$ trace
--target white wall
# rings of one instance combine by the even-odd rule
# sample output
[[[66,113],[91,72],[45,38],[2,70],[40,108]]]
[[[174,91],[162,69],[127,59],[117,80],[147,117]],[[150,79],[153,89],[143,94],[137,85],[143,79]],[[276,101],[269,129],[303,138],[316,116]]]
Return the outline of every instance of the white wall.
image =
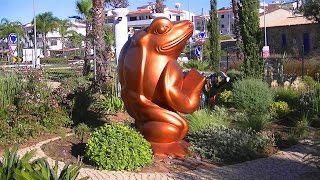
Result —
[[[34,58],[34,49],[23,49],[23,62],[32,62],[33,58]],[[41,49],[37,49],[37,55],[39,56],[41,52]]]

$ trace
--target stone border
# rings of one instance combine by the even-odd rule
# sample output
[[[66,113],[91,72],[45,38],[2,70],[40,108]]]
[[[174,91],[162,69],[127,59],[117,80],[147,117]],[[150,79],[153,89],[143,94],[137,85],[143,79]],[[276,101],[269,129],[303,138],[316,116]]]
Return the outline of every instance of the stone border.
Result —
[[[120,171],[103,171],[87,168],[82,168],[77,179],[88,176],[93,180],[119,179],[148,180],[152,179],[154,180],[189,179],[256,179],[310,179],[318,179],[320,176],[320,170],[315,167],[316,166],[308,165],[303,159],[307,154],[315,150],[307,144],[299,144],[285,151],[280,151],[274,155],[266,158],[257,159],[252,161],[249,161],[239,164],[214,168],[210,170],[202,169],[191,170],[189,171],[177,173],[139,173]],[[22,156],[27,152],[36,149],[35,154],[33,159],[40,158],[46,158],[51,166],[56,162],[49,157],[42,151],[41,146],[52,141],[60,139],[62,137],[58,137],[40,142],[35,145],[25,148],[19,150],[17,155]],[[59,170],[60,172],[65,164],[65,163],[58,160]],[[65,136],[70,136],[74,133],[70,133]]]

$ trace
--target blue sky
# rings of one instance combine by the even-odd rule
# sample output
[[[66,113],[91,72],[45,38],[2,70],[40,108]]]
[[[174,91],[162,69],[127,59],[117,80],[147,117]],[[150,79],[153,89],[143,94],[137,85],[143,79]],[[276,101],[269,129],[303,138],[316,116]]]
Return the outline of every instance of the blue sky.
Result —
[[[5,17],[11,21],[19,21],[24,24],[32,21],[33,15],[33,0],[0,0],[0,20]],[[51,11],[57,17],[61,19],[65,19],[69,17],[77,14],[75,8],[75,4],[76,0],[34,0],[36,5],[36,14],[42,13],[47,11]],[[204,12],[208,12],[210,8],[210,0],[189,0],[190,4],[190,10],[197,14],[201,14],[202,8],[204,9]],[[181,9],[188,10],[188,0],[166,0],[165,3],[169,8],[174,8],[174,4],[179,2],[182,6],[181,5]],[[148,2],[152,2],[155,0],[129,0],[129,10],[135,10],[137,6],[145,5]],[[218,0],[218,7],[229,7],[231,0]],[[268,0],[265,2],[272,1]]]

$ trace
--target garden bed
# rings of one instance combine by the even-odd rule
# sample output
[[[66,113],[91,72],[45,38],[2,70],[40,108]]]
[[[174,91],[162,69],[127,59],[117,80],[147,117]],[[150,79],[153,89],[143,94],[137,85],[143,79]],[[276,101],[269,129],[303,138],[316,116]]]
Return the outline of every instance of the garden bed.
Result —
[[[82,159],[83,167],[90,168],[95,168],[84,156],[85,149],[87,138],[84,138],[84,142],[82,144],[77,136],[69,136],[46,144],[41,147],[45,154],[51,158],[55,160],[64,161],[62,162],[75,164]],[[159,172],[163,173],[170,172],[170,173],[175,172],[182,172],[190,170],[201,169],[211,169],[218,166],[218,165],[211,162],[207,160],[202,159],[196,155],[192,155],[184,159],[180,158],[172,158],[160,159],[156,158],[153,164],[142,169],[138,172]]]
[[[19,145],[19,149],[26,148],[35,145],[40,142],[46,140],[54,138],[63,134],[67,134],[71,132],[71,129],[67,128],[59,128],[59,130],[56,130],[55,133],[45,133],[36,137],[30,139],[23,143]],[[10,148],[14,146],[14,144],[8,144],[8,145],[1,147],[0,148],[0,157],[2,156],[4,152],[6,147],[10,147]]]

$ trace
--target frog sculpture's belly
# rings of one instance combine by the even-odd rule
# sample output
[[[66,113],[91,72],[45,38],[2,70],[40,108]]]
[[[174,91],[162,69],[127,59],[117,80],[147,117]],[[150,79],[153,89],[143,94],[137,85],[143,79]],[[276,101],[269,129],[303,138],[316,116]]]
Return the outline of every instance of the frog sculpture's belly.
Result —
[[[128,113],[135,119],[135,123],[137,128],[152,145],[153,150],[156,155],[165,155],[184,156],[187,152],[187,148],[188,144],[182,140],[186,135],[188,131],[188,125],[184,118],[180,116],[177,112],[186,113],[191,113],[197,109],[200,101],[200,92],[205,80],[194,68],[184,77],[181,69],[176,61],[192,33],[193,28],[191,22],[187,21],[182,21],[178,23],[173,23],[165,18],[156,18],[148,29],[137,32],[125,45],[122,50],[119,60],[119,65],[118,69],[121,86],[121,95]]]

